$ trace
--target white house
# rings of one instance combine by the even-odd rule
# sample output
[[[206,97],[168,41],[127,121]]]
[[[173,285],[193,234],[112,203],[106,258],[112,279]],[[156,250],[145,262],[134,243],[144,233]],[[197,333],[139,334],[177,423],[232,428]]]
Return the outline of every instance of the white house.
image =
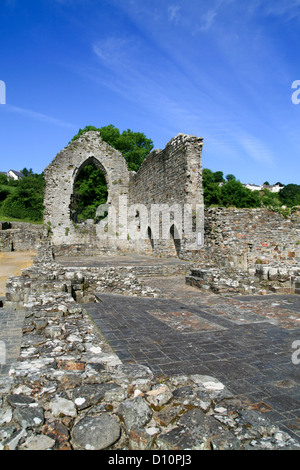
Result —
[[[269,185],[261,184],[263,185],[248,184],[244,184],[244,187],[249,189],[252,191],[262,191],[265,189],[266,189],[273,193],[277,193],[284,187],[279,184],[273,185]]]
[[[249,184],[245,184],[244,187],[246,187],[246,188],[251,190],[252,191],[260,191],[264,188],[263,187],[262,185]]]
[[[19,179],[24,177],[24,176],[21,171],[17,172],[19,171],[10,170],[7,172],[7,176],[14,179],[15,180],[19,180]]]
[[[277,193],[284,187],[278,184],[275,185],[273,185],[267,186],[269,185],[264,185],[263,184],[262,189],[266,189],[273,193]]]

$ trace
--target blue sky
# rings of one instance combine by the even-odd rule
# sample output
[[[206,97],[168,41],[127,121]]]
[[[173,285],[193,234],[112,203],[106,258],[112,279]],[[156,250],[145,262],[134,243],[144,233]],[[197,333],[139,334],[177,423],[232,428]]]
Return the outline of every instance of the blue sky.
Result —
[[[42,172],[60,150],[66,146],[78,129],[90,124],[99,127],[112,124],[119,128],[143,132],[153,140],[155,148],[163,148],[171,138],[181,132],[204,137],[203,167],[234,174],[243,183],[300,183],[300,104],[292,103],[292,83],[300,78],[300,0],[35,0],[0,0],[0,79],[6,84],[6,104],[0,104],[0,170],[31,168],[38,173]]]

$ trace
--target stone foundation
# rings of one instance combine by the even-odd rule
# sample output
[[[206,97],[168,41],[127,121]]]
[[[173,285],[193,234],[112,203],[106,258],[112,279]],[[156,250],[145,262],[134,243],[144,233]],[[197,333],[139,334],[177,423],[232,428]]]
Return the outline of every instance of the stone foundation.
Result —
[[[0,222],[0,252],[21,251],[27,251],[36,250],[43,236],[43,227],[40,225],[36,225],[28,223],[16,222]]]

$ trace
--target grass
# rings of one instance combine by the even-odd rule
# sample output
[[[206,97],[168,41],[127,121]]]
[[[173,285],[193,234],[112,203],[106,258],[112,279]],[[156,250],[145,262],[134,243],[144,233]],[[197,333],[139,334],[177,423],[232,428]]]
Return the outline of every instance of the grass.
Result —
[[[3,222],[24,222],[33,224],[38,225],[42,225],[43,223],[43,221],[33,221],[27,218],[21,219],[19,219],[11,217],[7,217],[2,215],[1,210],[0,213],[0,221]]]

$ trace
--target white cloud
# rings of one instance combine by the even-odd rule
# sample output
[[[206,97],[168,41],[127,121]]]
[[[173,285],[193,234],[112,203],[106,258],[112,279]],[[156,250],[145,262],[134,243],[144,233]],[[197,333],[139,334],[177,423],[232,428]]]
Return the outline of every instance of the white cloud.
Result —
[[[102,62],[106,65],[116,65],[120,67],[125,65],[132,56],[134,54],[135,48],[134,40],[128,37],[112,36],[100,41],[99,41],[93,45],[93,51]]]
[[[268,15],[272,15],[276,16],[285,17],[286,20],[291,20],[295,18],[300,17],[300,0],[291,0],[287,1],[279,0],[268,0],[263,2],[263,6],[264,10]]]
[[[201,23],[198,27],[198,31],[203,31],[201,32],[207,31],[210,29],[213,23],[215,18],[217,15],[217,11],[215,10],[210,10],[203,14],[201,18]]]
[[[182,16],[178,13],[181,9],[182,8],[178,5],[170,5],[168,8],[168,18],[170,22],[175,24],[176,25],[179,21],[181,17]]]
[[[78,129],[78,126],[74,126],[74,124],[69,123],[53,117],[34,111],[19,107],[18,107],[11,105],[7,104],[6,103],[5,108],[9,111],[23,115],[27,117],[41,121],[58,126],[63,127],[74,128]]]
[[[272,153],[268,147],[259,138],[249,135],[243,135],[237,136],[237,141],[239,144],[250,158],[262,164],[273,165],[274,161],[274,157]]]

